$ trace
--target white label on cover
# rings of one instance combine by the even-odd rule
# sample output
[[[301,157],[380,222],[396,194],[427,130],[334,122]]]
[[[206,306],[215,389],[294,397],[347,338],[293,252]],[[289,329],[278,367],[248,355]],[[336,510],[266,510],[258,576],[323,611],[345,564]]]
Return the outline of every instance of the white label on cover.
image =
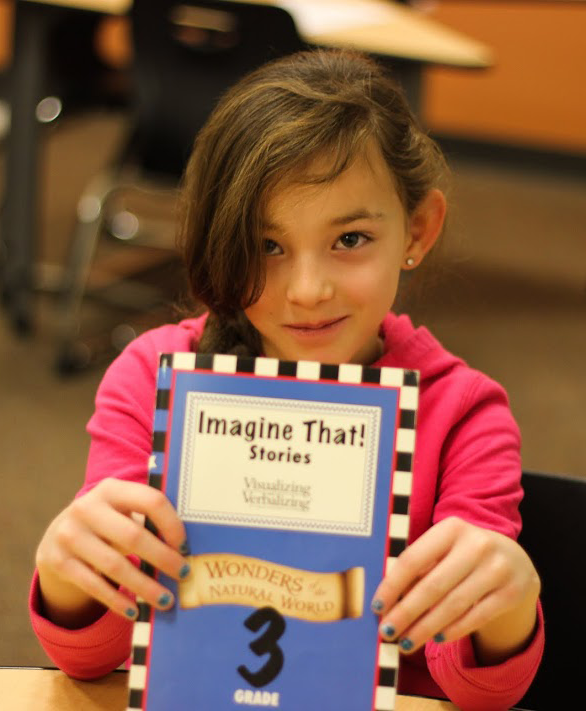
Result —
[[[187,394],[177,511],[187,521],[364,536],[371,534],[376,479],[381,411],[379,407],[350,404],[191,392]]]

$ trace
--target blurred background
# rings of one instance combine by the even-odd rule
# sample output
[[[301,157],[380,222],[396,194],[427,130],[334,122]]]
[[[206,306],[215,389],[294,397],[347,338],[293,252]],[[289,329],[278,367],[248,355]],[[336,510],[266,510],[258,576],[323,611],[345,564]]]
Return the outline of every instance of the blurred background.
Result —
[[[0,314],[0,447],[2,452],[0,642],[0,665],[42,665],[48,662],[29,629],[26,601],[36,545],[51,518],[70,500],[82,481],[88,442],[84,427],[92,411],[94,392],[110,359],[136,332],[176,317],[183,277],[172,249],[174,190],[188,146],[172,144],[184,129],[174,123],[185,99],[205,113],[217,87],[235,77],[234,62],[223,51],[234,52],[252,20],[241,16],[235,26],[223,3],[184,3],[172,14],[173,40],[198,57],[183,73],[170,64],[168,77],[154,77],[176,50],[155,37],[144,15],[133,14],[140,4],[164,7],[168,20],[171,3],[85,2],[85,10],[67,8],[67,2],[41,3],[18,0],[0,0],[0,277],[4,297]],[[384,2],[386,15],[351,1],[308,3],[283,2],[295,19],[267,16],[260,25],[270,28],[272,56],[309,44],[356,44],[377,53],[396,72],[425,125],[444,147],[451,167],[450,216],[443,247],[399,306],[430,329],[450,349],[506,386],[522,434],[525,469],[586,477],[586,99],[584,95],[586,3],[555,1]],[[197,73],[213,84],[185,94],[179,83]],[[252,64],[261,60],[261,37],[254,36],[250,52]],[[322,12],[318,18],[306,15],[311,4]]]

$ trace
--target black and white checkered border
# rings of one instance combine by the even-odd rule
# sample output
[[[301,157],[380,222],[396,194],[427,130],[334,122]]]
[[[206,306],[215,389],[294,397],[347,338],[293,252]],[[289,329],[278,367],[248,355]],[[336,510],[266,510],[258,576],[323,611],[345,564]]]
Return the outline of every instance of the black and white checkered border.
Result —
[[[147,678],[147,658],[151,635],[150,606],[143,601],[137,601],[139,613],[137,619],[134,624],[132,640],[132,661],[129,673],[128,686],[129,691],[128,698],[127,711],[143,709],[143,699]]]
[[[368,384],[399,388],[399,425],[396,438],[396,460],[392,483],[393,511],[390,516],[386,569],[387,575],[396,557],[406,548],[409,526],[409,503],[411,494],[419,377],[418,371],[386,367],[378,369],[356,364],[328,365],[310,361],[293,362],[263,357],[254,358],[217,354],[174,353],[160,355],[160,369],[203,370],[224,374],[247,373],[267,377],[289,377],[312,381],[335,381],[346,384]],[[147,676],[147,656],[151,633],[150,606],[143,601],[138,601],[139,614],[134,626],[132,642],[132,661],[129,677],[129,697],[127,711],[142,709]],[[398,645],[380,639],[378,651],[378,677],[374,702],[374,711],[394,711],[399,663]],[[166,431],[153,431],[153,451],[152,462],[163,461],[165,445]],[[169,410],[170,389],[158,388],[156,410]],[[149,474],[149,485],[161,490],[162,475],[154,465]],[[153,567],[142,562],[141,569],[149,575],[154,575]],[[148,519],[145,526],[156,532]]]
[[[417,405],[418,371],[390,367],[374,368],[357,364],[328,365],[312,361],[284,361],[273,358],[261,357],[239,357],[234,355],[181,353],[165,354],[160,356],[160,368],[171,368],[177,370],[204,370],[225,374],[246,373],[269,377],[290,377],[305,380],[330,380],[348,384],[356,384],[367,383],[401,388],[401,396],[400,409],[416,411]],[[161,396],[165,403],[161,406],[168,407],[168,391],[162,391]]]
[[[404,383],[400,385],[399,404],[399,424],[396,437],[395,467],[392,480],[392,511],[390,515],[388,548],[385,573],[389,573],[397,557],[406,548],[409,529],[409,505],[412,488],[413,462],[415,443],[415,430],[418,401],[418,373],[413,371],[405,371],[383,368],[381,372],[381,385],[383,380],[400,380],[400,374],[404,372]],[[375,694],[374,711],[394,711],[399,667],[399,657],[398,644],[385,641],[381,639],[379,643],[378,656],[379,676]]]

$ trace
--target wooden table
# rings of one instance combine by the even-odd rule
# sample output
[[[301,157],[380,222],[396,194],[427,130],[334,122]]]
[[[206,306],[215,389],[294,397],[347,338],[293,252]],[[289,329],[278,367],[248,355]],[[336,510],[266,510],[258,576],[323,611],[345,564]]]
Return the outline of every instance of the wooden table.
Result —
[[[10,74],[11,131],[6,146],[6,174],[1,232],[6,251],[2,280],[4,302],[13,327],[17,332],[28,333],[32,327],[33,266],[36,260],[36,244],[39,198],[39,124],[35,117],[37,104],[43,96],[45,59],[50,28],[65,12],[89,12],[122,15],[131,7],[131,0],[17,0],[14,25],[13,59]],[[279,4],[290,12],[303,40],[312,45],[351,47],[391,58],[413,109],[418,112],[421,100],[422,72],[425,65],[438,64],[463,68],[479,68],[491,65],[492,57],[487,47],[443,26],[409,7],[384,0],[247,0],[251,2]]]
[[[0,697],[2,707],[14,711],[123,711],[126,707],[126,686],[127,674],[123,672],[115,672],[103,679],[91,682],[82,682],[71,679],[59,671],[42,669],[0,668]],[[417,697],[399,696],[396,703],[396,711],[457,711],[456,707],[448,702]]]

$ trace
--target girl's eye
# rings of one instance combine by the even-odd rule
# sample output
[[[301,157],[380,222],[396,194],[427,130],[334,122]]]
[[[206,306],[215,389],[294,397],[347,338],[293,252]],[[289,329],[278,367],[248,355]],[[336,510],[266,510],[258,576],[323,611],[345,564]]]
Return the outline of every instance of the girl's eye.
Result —
[[[357,232],[350,232],[343,235],[337,240],[336,244],[336,248],[344,250],[350,250],[363,245],[369,239],[364,235]]]
[[[273,255],[282,254],[282,250],[278,243],[271,239],[265,239],[263,243],[263,248],[264,254],[269,255]]]

